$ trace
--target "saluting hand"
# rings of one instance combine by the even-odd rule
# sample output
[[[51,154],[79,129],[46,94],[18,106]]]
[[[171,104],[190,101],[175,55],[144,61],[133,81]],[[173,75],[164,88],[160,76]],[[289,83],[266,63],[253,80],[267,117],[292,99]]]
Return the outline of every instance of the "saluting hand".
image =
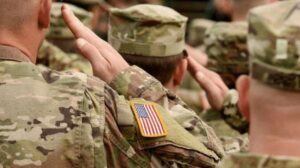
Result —
[[[205,90],[208,100],[212,108],[217,110],[221,110],[223,107],[224,100],[226,95],[227,95],[229,89],[228,88],[223,81],[220,76],[216,73],[207,69],[197,62],[193,57],[189,56],[188,59],[188,67],[189,71],[202,88]]]
[[[100,38],[91,30],[80,22],[80,21],[72,12],[67,5],[62,5],[62,14],[65,22],[74,35],[76,39],[76,44],[79,50],[82,54],[85,57],[91,62],[93,69],[94,75],[109,83],[113,80],[115,76],[123,70],[129,67],[128,63],[124,60],[122,56],[110,45],[106,42]]]

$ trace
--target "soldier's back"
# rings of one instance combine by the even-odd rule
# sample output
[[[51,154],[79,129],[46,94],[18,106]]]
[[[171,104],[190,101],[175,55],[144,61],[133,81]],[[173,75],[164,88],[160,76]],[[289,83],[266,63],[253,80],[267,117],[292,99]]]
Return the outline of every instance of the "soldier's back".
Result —
[[[104,82],[98,79],[81,73],[67,72],[62,73],[50,70],[42,67],[38,67],[26,60],[24,55],[16,49],[0,46],[0,129],[1,144],[0,153],[0,167],[62,167],[66,168],[70,167],[114,167],[122,165],[125,167],[148,167],[149,164],[139,156],[134,151],[119,131],[118,127],[115,121],[115,94],[113,90],[106,86]]]

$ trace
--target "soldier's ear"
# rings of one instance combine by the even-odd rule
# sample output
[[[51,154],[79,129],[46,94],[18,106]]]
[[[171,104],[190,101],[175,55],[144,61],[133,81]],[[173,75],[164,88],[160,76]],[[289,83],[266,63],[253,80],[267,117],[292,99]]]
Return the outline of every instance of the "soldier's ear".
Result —
[[[176,67],[173,77],[173,82],[176,88],[178,86],[182,83],[186,70],[187,72],[188,61],[187,63],[187,58],[182,58],[184,59],[180,60]]]
[[[236,83],[236,87],[238,91],[239,95],[239,103],[238,101],[239,110],[245,118],[249,121],[250,121],[250,114],[249,97],[250,79],[250,77],[246,75],[243,75],[239,77]]]
[[[50,24],[50,16],[52,0],[40,0],[40,6],[38,14],[38,23],[39,27],[45,29],[43,28],[48,28]]]

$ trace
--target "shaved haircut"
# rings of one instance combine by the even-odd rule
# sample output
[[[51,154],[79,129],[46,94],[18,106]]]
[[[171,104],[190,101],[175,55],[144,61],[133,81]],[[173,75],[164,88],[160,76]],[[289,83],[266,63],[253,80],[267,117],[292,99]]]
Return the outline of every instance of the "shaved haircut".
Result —
[[[8,29],[13,31],[17,30],[22,26],[34,16],[36,12],[36,5],[41,1],[39,0],[0,0],[0,29]]]

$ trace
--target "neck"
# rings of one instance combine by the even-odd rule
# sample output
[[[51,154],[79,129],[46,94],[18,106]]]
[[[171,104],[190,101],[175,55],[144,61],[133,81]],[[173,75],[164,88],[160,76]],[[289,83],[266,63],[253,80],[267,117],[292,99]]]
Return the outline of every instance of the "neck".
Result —
[[[32,63],[36,63],[37,53],[41,42],[31,35],[25,33],[20,35],[20,34],[17,35],[11,32],[2,30],[0,33],[0,44],[2,45],[6,45],[11,46],[17,48],[22,52],[30,59]]]
[[[251,117],[250,138],[250,151],[255,153],[264,154],[286,156],[293,156],[300,157],[300,138],[299,131],[300,133],[299,118],[299,114],[294,115],[286,111],[281,111],[281,113],[274,112],[270,111],[273,113],[269,120],[265,116],[261,120],[257,119],[256,120]],[[282,112],[286,112],[283,116]]]

